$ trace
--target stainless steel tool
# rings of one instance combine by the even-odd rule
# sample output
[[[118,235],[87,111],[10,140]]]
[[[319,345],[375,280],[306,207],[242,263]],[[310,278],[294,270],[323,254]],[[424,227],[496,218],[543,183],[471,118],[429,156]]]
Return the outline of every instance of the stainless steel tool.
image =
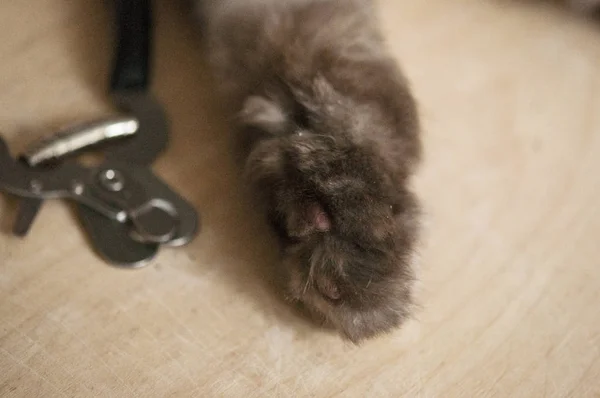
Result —
[[[12,157],[4,140],[0,137],[0,190],[23,198],[36,200],[59,199],[67,199],[79,204],[95,214],[96,218],[105,220],[112,226],[118,226],[120,233],[136,244],[179,246],[188,242],[195,236],[198,226],[198,219],[194,207],[173,191],[145,166],[121,162],[117,160],[108,160],[95,167],[86,167],[74,161],[68,161],[50,169],[35,169]],[[120,265],[138,265],[139,261],[110,261]],[[132,258],[133,252],[126,249],[123,258]],[[121,247],[126,243],[120,242]]]
[[[137,267],[147,264],[156,254],[161,246],[181,246],[193,239],[200,229],[200,218],[193,206],[174,191],[151,171],[151,165],[166,148],[168,143],[169,123],[163,108],[149,91],[152,32],[152,2],[148,0],[115,0],[116,30],[116,51],[113,71],[110,83],[110,92],[115,108],[115,115],[96,121],[76,125],[44,139],[17,158],[12,157],[5,142],[0,137],[0,190],[21,197],[21,204],[13,231],[20,236],[26,235],[45,199],[65,199],[74,203],[82,226],[96,252],[109,263],[126,267]],[[72,159],[72,155],[110,143],[104,150],[104,160],[97,166],[85,166]]]
[[[139,123],[135,118],[122,116],[97,120],[90,122],[76,124],[42,139],[27,149],[20,159],[30,166],[37,166],[44,165],[50,162],[62,160],[66,157],[70,157],[83,150],[88,149],[106,142],[121,139],[135,134],[139,128]],[[24,197],[20,199],[20,204],[13,228],[13,233],[18,236],[25,236],[29,231],[37,215],[41,209],[43,202],[43,198]]]

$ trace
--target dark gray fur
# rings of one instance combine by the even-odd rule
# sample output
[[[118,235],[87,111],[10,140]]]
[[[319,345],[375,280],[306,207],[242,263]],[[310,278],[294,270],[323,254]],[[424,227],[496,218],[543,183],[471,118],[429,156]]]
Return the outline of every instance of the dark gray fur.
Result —
[[[266,208],[266,216],[281,235],[283,254],[281,269],[285,276],[285,290],[290,298],[302,304],[314,315],[356,343],[399,327],[410,314],[413,302],[413,283],[415,278],[412,261],[419,230],[419,203],[409,188],[409,181],[419,163],[421,148],[417,107],[407,83],[394,58],[390,55],[380,32],[375,3],[365,0],[197,0],[197,8],[210,61],[223,103],[230,111],[236,133],[247,149],[243,170]]]

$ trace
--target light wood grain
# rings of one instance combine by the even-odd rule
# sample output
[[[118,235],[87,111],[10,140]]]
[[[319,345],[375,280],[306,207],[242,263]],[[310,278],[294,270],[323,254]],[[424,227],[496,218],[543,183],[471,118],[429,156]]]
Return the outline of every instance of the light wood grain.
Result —
[[[427,209],[427,231],[421,253],[421,311],[404,329],[356,348],[298,318],[269,288],[270,267],[277,264],[272,238],[239,189],[228,150],[228,135],[216,109],[195,33],[182,7],[171,1],[158,1],[156,93],[173,119],[172,145],[155,169],[198,207],[203,216],[203,232],[189,247],[163,251],[153,266],[133,272],[107,267],[90,250],[66,204],[48,203],[27,240],[18,240],[8,234],[14,202],[0,199],[0,396],[9,397],[431,397],[600,397],[600,27],[542,3],[483,0],[381,1],[384,28],[396,55],[402,61],[420,102],[425,126],[426,161],[415,184]],[[15,151],[47,130],[67,122],[105,114],[111,109],[104,96],[110,57],[110,15],[104,2],[56,0],[4,1],[0,5],[0,129]]]

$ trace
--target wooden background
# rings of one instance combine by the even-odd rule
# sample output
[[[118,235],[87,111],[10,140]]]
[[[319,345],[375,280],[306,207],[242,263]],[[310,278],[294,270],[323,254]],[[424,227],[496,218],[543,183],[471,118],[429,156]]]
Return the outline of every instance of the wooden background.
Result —
[[[422,308],[415,319],[395,334],[356,348],[296,317],[269,289],[269,268],[276,260],[272,239],[239,189],[228,150],[227,135],[216,109],[193,27],[178,1],[158,1],[156,93],[173,119],[172,146],[156,164],[156,171],[186,196],[203,213],[203,233],[185,249],[163,251],[151,266],[135,271],[116,269],[103,264],[90,250],[65,203],[48,203],[27,240],[17,239],[9,233],[15,202],[0,199],[0,396],[5,397],[517,397],[600,397],[600,27],[545,3],[492,0],[381,0],[384,26],[394,52],[403,63],[422,108],[425,129],[426,161],[415,184],[426,205],[428,223],[422,253],[420,300]],[[0,7],[0,129],[15,150],[61,124],[107,114],[111,109],[104,94],[111,53],[110,16],[105,2],[90,0],[3,0]]]

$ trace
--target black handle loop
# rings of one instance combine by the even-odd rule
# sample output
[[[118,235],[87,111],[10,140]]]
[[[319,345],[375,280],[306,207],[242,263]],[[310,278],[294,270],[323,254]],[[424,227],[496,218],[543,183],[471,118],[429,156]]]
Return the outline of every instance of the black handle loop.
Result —
[[[116,22],[116,51],[110,87],[112,92],[125,91],[145,91],[149,85],[151,70],[153,21],[152,16],[152,0],[115,0]]]

